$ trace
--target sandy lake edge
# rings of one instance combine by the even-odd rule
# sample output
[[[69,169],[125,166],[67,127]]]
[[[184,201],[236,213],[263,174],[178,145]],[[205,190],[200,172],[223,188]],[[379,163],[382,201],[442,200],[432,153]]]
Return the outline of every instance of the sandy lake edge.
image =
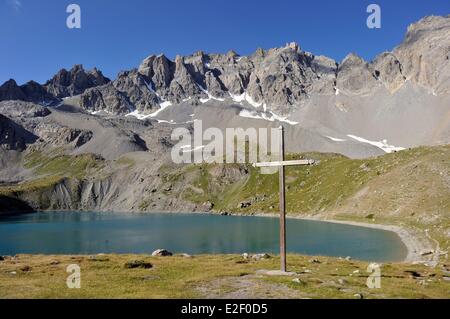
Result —
[[[286,219],[295,219],[326,222],[330,223],[341,224],[384,230],[396,233],[407,249],[407,255],[403,262],[406,263],[427,263],[434,265],[438,263],[439,257],[439,251],[436,255],[435,250],[429,239],[420,234],[416,231],[399,226],[382,224],[369,223],[352,221],[328,219],[323,217],[293,216],[291,215],[286,215]],[[277,214],[255,214],[251,216],[262,217],[269,217],[274,218],[280,216]],[[426,256],[422,255],[426,252]]]

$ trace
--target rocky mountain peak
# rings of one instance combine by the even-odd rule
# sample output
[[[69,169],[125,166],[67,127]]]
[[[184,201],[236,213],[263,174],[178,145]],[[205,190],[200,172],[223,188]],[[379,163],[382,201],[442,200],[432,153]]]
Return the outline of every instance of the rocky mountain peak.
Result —
[[[261,58],[265,57],[266,51],[264,49],[260,48],[258,48],[253,55],[253,57],[257,57]]]
[[[73,66],[69,71],[62,69],[50,80],[44,85],[49,93],[59,98],[61,98],[76,95],[83,93],[86,89],[108,83],[110,80],[104,76],[99,70],[95,68],[89,71],[85,71],[82,65],[78,64]]]
[[[226,55],[227,55],[227,57],[231,58],[235,58],[239,56],[234,50],[229,50]]]
[[[151,78],[153,69],[153,62],[155,61],[156,57],[156,55],[150,55],[142,61],[138,68],[138,72],[150,78]]]
[[[410,24],[407,29],[407,33],[406,34],[405,39],[411,39],[420,33],[430,31],[432,32],[443,27],[447,26],[450,15],[444,16],[435,16],[427,16],[414,23]]]
[[[21,89],[17,84],[15,80],[11,79],[7,81],[0,87],[0,101],[7,100],[25,100],[26,96],[25,95]]]
[[[340,69],[347,67],[350,67],[358,65],[362,65],[366,64],[366,61],[361,57],[355,53],[349,53],[342,61],[339,66]]]
[[[161,54],[157,56],[150,56],[144,60],[138,68],[139,72],[145,76],[152,83],[155,90],[159,88],[167,88],[172,80],[175,68],[175,64],[167,58],[164,54]]]
[[[42,85],[34,81],[30,81],[25,84],[21,86],[21,88],[24,93],[26,97],[25,101],[36,102],[42,104],[49,105],[56,101],[55,97],[48,92]]]
[[[347,95],[353,96],[356,95],[367,95],[373,92],[374,88],[378,87],[377,77],[373,73],[367,62],[356,54],[352,53],[345,57],[341,64],[338,66],[337,73],[336,86],[339,91]]]
[[[291,43],[287,43],[286,46],[286,47],[291,49],[297,52],[299,52],[301,50],[298,44],[299,43],[293,42],[289,42]]]
[[[406,79],[423,88],[429,90],[430,94],[437,95],[450,93],[450,81],[448,77],[450,73],[450,15],[445,16],[428,16],[410,25],[407,32],[404,40],[393,52],[400,62],[402,66],[402,72]]]
[[[201,50],[200,50],[196,52],[192,55],[195,56],[199,57],[203,57],[205,56],[205,52]]]
[[[8,87],[12,88],[14,87],[18,87],[17,83],[14,79],[10,79],[6,81],[2,86],[3,87]]]
[[[4,83],[0,88],[0,101],[13,100],[17,100],[26,101],[49,105],[56,101],[55,97],[48,93],[44,87],[40,84],[34,81],[30,81],[25,84],[21,86],[18,86],[15,80],[11,79]]]
[[[82,64],[75,64],[71,69],[70,71],[71,73],[84,72],[84,69]]]

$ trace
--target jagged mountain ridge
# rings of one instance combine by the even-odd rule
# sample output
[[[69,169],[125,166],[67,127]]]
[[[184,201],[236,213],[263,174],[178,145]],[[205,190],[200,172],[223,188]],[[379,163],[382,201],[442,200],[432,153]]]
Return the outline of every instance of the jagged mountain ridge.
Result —
[[[446,17],[427,17],[409,27],[404,43],[390,52],[385,52],[376,57],[373,62],[366,62],[355,54],[350,54],[340,63],[323,56],[316,56],[300,49],[296,43],[290,43],[284,47],[267,50],[259,49],[251,56],[240,56],[233,51],[223,54],[207,54],[201,51],[189,56],[177,56],[174,62],[163,55],[152,55],[146,58],[136,70],[120,73],[117,80],[103,87],[92,89],[103,96],[109,96],[113,85],[117,90],[114,95],[125,92],[133,106],[130,108],[145,114],[157,110],[165,103],[178,104],[185,102],[200,104],[211,100],[244,103],[251,106],[288,115],[296,106],[300,106],[312,96],[317,95],[329,96],[338,94],[366,96],[382,87],[392,94],[409,81],[428,90],[434,94],[445,94],[449,92],[450,82],[445,75],[450,73],[450,66],[448,62],[450,38],[450,18]],[[112,107],[105,102],[109,112],[126,113],[130,110],[129,104],[117,103],[118,107]],[[84,103],[84,108],[101,109],[102,107],[95,103],[91,105]],[[408,46],[413,46],[415,50],[410,50]]]
[[[0,100],[15,99],[50,104],[68,96],[80,95],[79,106],[90,111],[104,110],[114,114],[125,114],[135,111],[144,114],[151,114],[166,106],[183,103],[201,104],[211,100],[237,103],[289,115],[296,107],[303,105],[312,96],[329,96],[343,94],[350,96],[368,96],[381,87],[393,94],[408,82],[425,89],[435,95],[449,94],[450,90],[450,52],[450,17],[432,17],[425,18],[410,26],[403,42],[391,52],[384,52],[368,63],[352,52],[340,64],[330,58],[303,51],[295,42],[282,47],[267,50],[259,49],[251,56],[240,56],[233,51],[223,54],[207,54],[201,51],[188,56],[177,56],[174,62],[162,54],[148,56],[136,69],[120,72],[114,82],[107,79],[96,69],[86,72],[79,64],[69,71],[61,70],[53,78],[43,85],[31,82],[19,87],[12,79],[0,88]]]
[[[17,100],[32,102],[43,105],[51,105],[60,102],[62,98],[80,94],[89,88],[110,83],[109,79],[103,76],[102,72],[95,68],[89,71],[85,71],[82,65],[76,65],[70,70],[62,69],[51,79],[42,85],[32,80],[20,86],[19,86],[13,78],[5,82],[0,88],[0,101]]]

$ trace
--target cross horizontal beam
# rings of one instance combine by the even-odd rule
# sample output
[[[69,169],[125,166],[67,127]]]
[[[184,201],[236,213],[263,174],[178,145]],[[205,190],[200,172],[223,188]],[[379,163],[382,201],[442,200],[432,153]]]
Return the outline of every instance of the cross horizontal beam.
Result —
[[[287,166],[306,165],[311,165],[315,163],[315,161],[313,160],[308,159],[306,160],[302,160],[282,161],[267,162],[253,163],[252,166],[254,167],[276,167]]]

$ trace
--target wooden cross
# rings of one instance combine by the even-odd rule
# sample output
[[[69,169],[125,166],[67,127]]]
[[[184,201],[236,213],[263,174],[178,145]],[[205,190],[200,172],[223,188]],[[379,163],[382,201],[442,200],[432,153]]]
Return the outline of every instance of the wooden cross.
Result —
[[[284,130],[283,126],[279,126],[280,134],[280,161],[255,163],[252,165],[255,167],[279,167],[279,176],[280,214],[280,246],[281,268],[281,272],[286,272],[286,228],[285,195],[285,166],[310,165],[314,164],[316,161],[307,159],[306,160],[302,160],[284,161]]]

